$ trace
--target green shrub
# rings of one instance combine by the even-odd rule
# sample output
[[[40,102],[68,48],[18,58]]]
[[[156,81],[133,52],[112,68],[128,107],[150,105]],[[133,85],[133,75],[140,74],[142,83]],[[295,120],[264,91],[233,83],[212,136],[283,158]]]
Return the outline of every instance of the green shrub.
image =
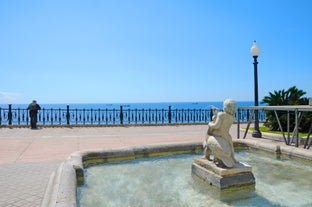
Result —
[[[269,92],[269,95],[264,97],[261,103],[266,104],[270,106],[289,105],[308,105],[308,98],[302,97],[307,93],[302,90],[296,89],[298,87],[294,86],[286,90],[281,90],[272,92],[274,93]],[[264,125],[272,130],[277,131],[275,130],[280,130],[279,127],[278,122],[276,119],[274,111],[266,111],[266,120]],[[299,131],[304,132],[308,132],[312,119],[312,112],[304,112],[299,126]],[[277,113],[283,129],[285,132],[287,129],[287,111],[277,111]],[[291,111],[289,117],[290,123],[290,130],[293,131],[295,126],[295,113]]]

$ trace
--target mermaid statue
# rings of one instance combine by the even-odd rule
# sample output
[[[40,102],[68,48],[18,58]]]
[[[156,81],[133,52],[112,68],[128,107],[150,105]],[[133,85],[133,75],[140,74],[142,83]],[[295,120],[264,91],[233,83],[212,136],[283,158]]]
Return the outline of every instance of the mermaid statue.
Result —
[[[203,143],[204,151],[204,158],[214,162],[218,167],[223,167],[232,168],[237,162],[234,156],[234,149],[233,145],[232,138],[229,132],[231,126],[235,120],[234,114],[237,106],[235,101],[231,99],[226,99],[223,104],[223,112],[218,110],[216,107],[211,107],[215,114],[212,118],[212,121],[208,123],[208,130]],[[213,159],[211,159],[211,155],[213,155]]]

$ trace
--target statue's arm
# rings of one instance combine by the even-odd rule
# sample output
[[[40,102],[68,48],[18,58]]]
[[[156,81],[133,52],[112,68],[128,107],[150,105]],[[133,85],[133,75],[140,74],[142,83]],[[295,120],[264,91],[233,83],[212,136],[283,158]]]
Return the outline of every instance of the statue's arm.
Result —
[[[216,121],[214,122],[209,122],[209,124],[208,124],[211,129],[217,129],[221,127],[223,119],[222,113],[218,113],[216,119]]]

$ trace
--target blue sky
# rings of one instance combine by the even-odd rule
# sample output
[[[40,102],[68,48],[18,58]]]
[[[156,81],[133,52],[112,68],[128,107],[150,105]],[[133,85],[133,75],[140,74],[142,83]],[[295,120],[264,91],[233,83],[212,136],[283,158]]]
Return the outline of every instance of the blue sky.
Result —
[[[98,0],[49,0],[45,1],[39,0],[0,1],[0,104],[28,103],[34,98],[40,103],[105,103],[138,102],[221,101],[227,98],[232,98],[238,101],[250,101],[254,100],[253,59],[249,51],[255,39],[260,49],[258,70],[259,94],[260,100],[270,92],[296,86],[307,93],[306,97],[312,97],[311,58],[312,38],[312,1],[308,0],[266,0],[258,1],[236,0]]]

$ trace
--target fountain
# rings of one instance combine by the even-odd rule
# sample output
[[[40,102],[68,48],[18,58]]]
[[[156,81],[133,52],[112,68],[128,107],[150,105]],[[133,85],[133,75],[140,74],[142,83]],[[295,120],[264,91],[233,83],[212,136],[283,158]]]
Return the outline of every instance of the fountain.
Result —
[[[211,108],[216,112],[212,120],[208,125],[208,130],[203,145],[205,154],[203,158],[195,158],[192,167],[192,174],[193,174],[199,177],[209,184],[217,187],[223,190],[223,189],[236,188],[246,186],[251,186],[255,185],[255,178],[252,172],[251,166],[245,164],[237,161],[234,156],[234,149],[231,134],[230,136],[229,130],[235,119],[234,116],[236,109],[236,101],[227,98],[224,102],[223,112],[219,111],[215,106]],[[213,154],[213,160],[211,157]]]
[[[78,198],[80,207],[93,206],[188,206],[196,207],[203,206],[222,206],[226,207],[233,206],[274,207],[285,206],[294,207],[311,206],[312,180],[307,178],[312,172],[312,166],[307,162],[296,160],[291,160],[288,156],[283,156],[277,159],[275,155],[257,150],[248,149],[250,150],[236,150],[235,155],[237,159],[250,163],[253,167],[253,172],[257,180],[257,186],[248,188],[220,190],[216,187],[208,185],[196,176],[191,176],[191,170],[190,166],[194,159],[200,154],[193,154],[173,155],[150,158],[143,158],[118,162],[107,163],[88,167],[85,176],[85,185],[78,188]]]
[[[312,180],[307,178],[312,174],[312,154],[307,151],[289,146],[264,143],[263,140],[237,140],[233,142],[229,132],[229,128],[233,122],[233,116],[236,106],[235,102],[227,99],[224,103],[224,112],[216,111],[213,121],[209,123],[204,145],[200,143],[188,143],[144,146],[116,149],[94,150],[83,151],[74,153],[52,174],[41,207],[72,206],[154,206],[271,206],[312,206]],[[310,161],[301,163],[290,159],[296,157],[303,158]],[[233,145],[242,147],[248,150],[235,152]],[[267,151],[274,154],[269,156],[262,154],[261,150]],[[163,157],[167,155],[182,155],[181,159],[176,157]],[[204,157],[198,159],[198,154],[204,150]],[[254,168],[250,166],[242,162],[250,163]],[[255,186],[255,177],[257,177],[257,186]]]

